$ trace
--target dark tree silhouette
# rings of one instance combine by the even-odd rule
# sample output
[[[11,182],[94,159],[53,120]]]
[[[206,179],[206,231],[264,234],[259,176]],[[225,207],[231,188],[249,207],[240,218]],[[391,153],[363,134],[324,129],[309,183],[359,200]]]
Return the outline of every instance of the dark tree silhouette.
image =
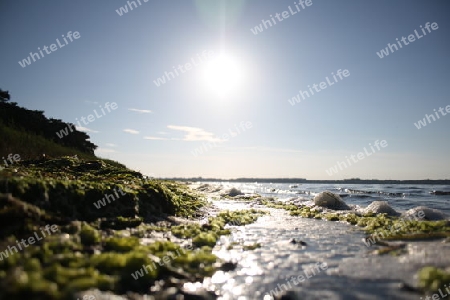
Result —
[[[8,91],[3,91],[1,88],[0,91],[0,101],[5,102],[9,101],[10,99],[10,95]]]
[[[6,91],[0,90],[0,122],[7,126],[14,128],[21,131],[28,132],[41,136],[58,144],[78,150],[93,155],[97,146],[88,140],[91,138],[84,132],[76,130],[74,124],[70,127],[74,130],[69,132],[69,134],[61,138],[58,137],[56,133],[65,130],[69,127],[69,123],[66,123],[59,119],[45,118],[44,111],[36,110],[30,110],[20,107],[14,102],[8,102],[10,99],[10,94]]]

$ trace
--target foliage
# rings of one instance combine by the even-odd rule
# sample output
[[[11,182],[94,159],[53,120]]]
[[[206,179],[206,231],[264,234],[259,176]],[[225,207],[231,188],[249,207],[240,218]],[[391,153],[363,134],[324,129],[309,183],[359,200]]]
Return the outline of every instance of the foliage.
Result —
[[[8,154],[19,154],[22,161],[23,160],[31,159],[33,160],[42,158],[42,154],[46,154],[47,157],[52,157],[71,156],[76,155],[81,158],[90,159],[94,159],[96,156],[78,150],[60,145],[53,141],[47,139],[42,136],[30,132],[26,132],[4,125],[0,119],[0,157],[7,157]]]
[[[0,113],[1,127],[7,127],[2,130],[12,129],[27,135],[22,134],[17,142],[13,139],[5,143],[0,149],[0,154],[17,153],[25,149],[33,149],[33,145],[29,144],[24,147],[23,140],[27,136],[29,142],[35,142],[36,136],[41,137],[60,146],[68,147],[83,153],[94,155],[94,150],[98,147],[89,140],[89,136],[84,132],[76,130],[73,124],[66,123],[58,119],[46,118],[43,111],[35,110],[30,110],[19,106],[14,102],[8,102],[10,96],[8,92],[0,90]],[[35,156],[45,153],[48,155],[56,155],[51,148],[47,148],[48,152],[34,152]],[[60,139],[56,133],[61,133],[61,130],[68,130],[66,135]],[[8,145],[14,149],[4,149]],[[67,129],[71,127],[72,131]]]
[[[8,91],[3,91],[1,88],[0,90],[0,102],[6,102],[10,100],[10,95]]]

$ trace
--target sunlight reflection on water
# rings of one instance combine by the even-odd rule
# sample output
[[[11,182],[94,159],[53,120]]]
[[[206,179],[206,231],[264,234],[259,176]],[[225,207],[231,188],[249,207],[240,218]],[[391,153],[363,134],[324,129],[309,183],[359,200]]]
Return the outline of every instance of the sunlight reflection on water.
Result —
[[[222,236],[213,251],[217,256],[225,261],[238,263],[236,269],[228,272],[218,271],[210,278],[206,278],[203,283],[204,288],[215,291],[220,295],[219,299],[274,299],[266,295],[272,290],[293,276],[297,276],[314,267],[319,263],[327,262],[328,270],[319,273],[293,289],[302,293],[302,299],[317,299],[317,295],[322,294],[328,299],[344,299],[339,295],[346,290],[344,286],[336,286],[332,281],[339,277],[344,283],[347,277],[343,277],[340,269],[345,261],[351,259],[357,260],[367,256],[367,249],[362,240],[365,235],[359,228],[343,223],[293,217],[289,216],[287,212],[253,204],[251,208],[268,210],[271,214],[260,217],[256,223],[244,226],[231,226],[232,234],[228,236]],[[233,200],[212,201],[217,210],[238,210],[250,208],[250,203]],[[364,283],[356,284],[352,293],[372,294],[377,292],[380,288],[363,281]],[[383,284],[381,288],[386,295],[390,296],[399,294],[394,285]],[[242,245],[248,245],[260,242],[261,247],[254,250],[244,251]],[[306,242],[307,246],[296,245],[289,242],[294,238]],[[408,297],[392,297],[392,299],[408,299]],[[334,290],[326,290],[326,286]],[[364,269],[364,265],[357,266]]]

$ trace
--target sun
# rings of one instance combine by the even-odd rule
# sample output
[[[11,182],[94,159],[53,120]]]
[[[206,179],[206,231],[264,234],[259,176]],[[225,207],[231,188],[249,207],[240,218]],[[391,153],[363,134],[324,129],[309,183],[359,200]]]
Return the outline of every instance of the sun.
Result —
[[[243,86],[244,73],[244,69],[239,61],[231,56],[223,53],[221,53],[211,58],[205,65],[203,73],[203,81],[207,89],[218,96],[223,97],[230,96],[239,91],[239,88]]]

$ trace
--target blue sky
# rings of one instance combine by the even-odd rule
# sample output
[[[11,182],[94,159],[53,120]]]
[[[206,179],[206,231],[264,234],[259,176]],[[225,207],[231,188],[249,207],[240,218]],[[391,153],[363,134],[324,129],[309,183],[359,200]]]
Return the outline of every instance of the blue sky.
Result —
[[[116,12],[128,2],[116,0],[98,2],[88,1],[49,0],[43,2],[17,0],[0,3],[0,32],[3,40],[0,58],[0,88],[10,91],[14,100],[26,108],[44,110],[47,116],[75,123],[76,118],[86,117],[107,102],[117,102],[118,108],[85,126],[98,149],[99,156],[117,160],[148,175],[163,177],[299,177],[311,179],[375,178],[384,179],[450,179],[449,138],[450,116],[443,116],[418,130],[414,124],[435,110],[450,105],[448,83],[450,64],[449,3],[445,1],[313,1],[298,12],[255,35],[251,29],[278,13],[295,8],[294,1],[235,1],[186,0],[172,1],[140,0],[141,4],[121,16]],[[79,31],[79,38],[23,68],[18,62],[45,45],[49,46],[69,32]],[[350,76],[292,106],[288,100],[340,70],[349,70]],[[438,24],[438,28],[381,59],[376,53],[417,30],[428,22]],[[386,139],[388,145],[329,176],[326,171],[373,144]],[[197,64],[159,87],[153,82],[168,72],[174,72],[173,66],[184,65],[193,59]],[[197,57],[206,51],[215,54],[202,62]]]

